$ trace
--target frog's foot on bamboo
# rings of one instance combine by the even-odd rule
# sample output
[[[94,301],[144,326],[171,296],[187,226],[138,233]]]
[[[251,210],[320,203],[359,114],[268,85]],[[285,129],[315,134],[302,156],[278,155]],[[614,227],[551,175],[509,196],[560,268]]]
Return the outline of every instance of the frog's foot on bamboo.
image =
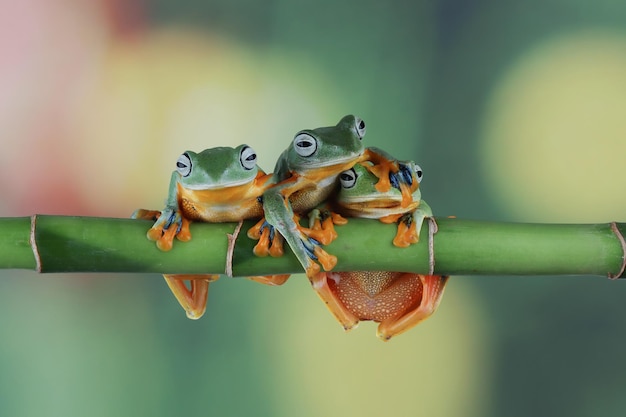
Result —
[[[264,257],[269,255],[273,257],[279,257],[284,254],[283,239],[280,233],[276,232],[275,228],[271,225],[263,218],[247,231],[248,237],[254,240],[258,240],[258,242],[253,249],[253,253],[257,256]]]
[[[314,209],[308,214],[309,220],[309,227],[304,227],[299,224],[299,217],[294,215],[294,220],[302,233],[308,237],[313,239],[323,245],[327,245],[336,239],[338,235],[335,229],[334,225],[342,225],[347,224],[348,220],[337,213],[332,212],[326,209]]]
[[[385,224],[393,223],[397,223],[397,231],[393,241],[394,246],[399,247],[407,247],[419,241],[419,234],[416,228],[416,224],[413,213],[406,213],[402,214],[395,214],[382,217],[378,220]]]
[[[312,238],[304,236],[301,239],[303,244],[309,261],[305,269],[307,277],[311,278],[320,272],[320,264],[325,271],[329,271],[333,269],[337,262],[337,257],[326,252],[321,246],[320,242]]]
[[[181,241],[188,241],[192,238],[189,228],[190,221],[182,216],[179,211],[167,207],[165,210],[161,211],[148,210],[140,209],[134,212],[131,218],[140,219],[156,220],[153,226],[148,230],[147,235],[148,239],[156,242],[157,247],[163,251],[168,251],[172,249],[174,237]]]
[[[165,274],[164,278],[173,294],[185,311],[188,318],[195,320],[201,318],[205,312],[207,303],[209,283],[217,280],[220,275],[209,275]],[[188,287],[186,281],[190,282]]]

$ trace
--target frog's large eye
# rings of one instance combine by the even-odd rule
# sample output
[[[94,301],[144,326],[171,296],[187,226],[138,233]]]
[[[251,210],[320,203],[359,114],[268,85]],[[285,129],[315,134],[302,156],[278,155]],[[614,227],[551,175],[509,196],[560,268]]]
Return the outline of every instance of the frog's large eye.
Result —
[[[317,143],[316,139],[312,136],[306,133],[299,133],[294,139],[293,146],[297,154],[303,157],[307,157],[312,155],[316,152],[317,148]]]
[[[342,188],[347,189],[349,189],[353,187],[356,183],[357,175],[354,169],[352,168],[350,169],[342,172],[339,177]]]
[[[361,119],[357,117],[355,119],[355,126],[356,132],[360,139],[362,139],[365,135],[366,131],[366,127],[365,122]]]
[[[176,168],[179,173],[184,177],[186,177],[190,175],[192,167],[192,163],[188,153],[187,154],[186,152],[179,156],[179,157],[176,163]]]
[[[418,182],[421,182],[423,177],[423,172],[420,166],[416,164],[414,164],[414,170]]]
[[[244,146],[241,151],[240,156],[240,161],[242,166],[247,170],[252,170],[256,166],[257,156],[255,152],[252,148],[248,146]]]

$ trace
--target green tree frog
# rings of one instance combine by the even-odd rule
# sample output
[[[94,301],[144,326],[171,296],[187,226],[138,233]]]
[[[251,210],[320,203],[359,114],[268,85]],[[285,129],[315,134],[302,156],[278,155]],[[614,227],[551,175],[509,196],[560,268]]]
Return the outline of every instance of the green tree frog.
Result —
[[[398,171],[397,163],[374,151],[364,148],[362,140],[366,132],[365,122],[352,114],[344,117],[334,126],[303,130],[297,133],[291,144],[281,155],[277,162],[273,175],[274,185],[263,194],[263,206],[266,222],[250,230],[248,234],[251,238],[260,238],[255,248],[255,254],[262,256],[269,254],[279,238],[278,234],[274,234],[274,239],[268,239],[269,229],[275,228],[286,240],[309,277],[313,276],[320,271],[320,266],[314,261],[319,261],[325,271],[332,269],[338,260],[323,250],[320,245],[329,243],[337,236],[333,225],[345,223],[345,219],[334,214],[324,218],[320,227],[305,228],[299,224],[300,214],[306,213],[326,200],[337,190],[339,174],[362,161],[372,161],[371,170],[379,179],[377,186],[383,190],[391,188],[388,178],[388,173]]]
[[[189,241],[191,237],[189,226],[191,221],[214,222],[233,222],[241,220],[262,217],[263,211],[261,196],[271,184],[271,174],[267,174],[256,165],[257,157],[255,151],[249,146],[244,144],[235,148],[221,147],[207,149],[199,153],[187,151],[180,155],[176,163],[176,168],[172,174],[165,208],[161,211],[138,209],[131,217],[141,219],[157,219],[147,233],[149,239],[155,241],[159,250],[168,251],[172,249],[174,237],[182,241]],[[168,274],[163,277],[190,319],[198,319],[203,315],[206,308],[209,283],[218,279],[220,275],[177,275]],[[278,275],[265,277],[251,277],[251,279],[270,285],[281,285],[289,275]],[[191,281],[189,290],[185,281]]]
[[[309,279],[314,289],[346,331],[356,327],[360,320],[370,320],[380,323],[377,330],[378,337],[385,341],[413,327],[433,314],[440,302],[448,277],[389,271],[352,271],[348,272],[321,272]],[[412,162],[400,163],[398,172],[390,174],[391,189],[386,192],[378,192],[375,185],[378,179],[366,165],[358,164],[341,174],[341,187],[336,199],[336,210],[347,216],[356,217],[377,218],[385,222],[398,222],[397,234],[393,241],[394,246],[405,247],[419,240],[419,231],[424,218],[432,216],[431,209],[421,198],[419,187],[422,175],[422,169]],[[406,191],[411,191],[411,201],[406,200]]]

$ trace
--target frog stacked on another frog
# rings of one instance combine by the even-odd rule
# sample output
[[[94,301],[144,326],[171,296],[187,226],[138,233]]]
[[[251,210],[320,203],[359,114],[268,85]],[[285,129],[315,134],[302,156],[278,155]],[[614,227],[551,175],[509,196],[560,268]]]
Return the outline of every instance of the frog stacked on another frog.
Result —
[[[151,219],[156,221],[147,234],[148,238],[156,242],[158,248],[167,252],[172,248],[174,237],[186,242],[192,238],[189,228],[190,221],[217,222],[233,222],[241,220],[262,217],[263,211],[260,197],[271,184],[271,174],[267,174],[256,165],[257,156],[252,148],[244,144],[235,148],[219,147],[207,149],[199,153],[185,151],[177,160],[176,169],[172,174],[165,209],[160,211],[138,209],[131,217],[138,219]],[[163,277],[190,319],[198,319],[205,313],[209,283],[218,279],[220,275],[205,275],[167,274]],[[281,285],[290,275],[277,275],[264,277],[250,277],[255,280],[269,285]],[[191,289],[187,288],[185,281],[189,281]]]
[[[274,227],[287,242],[309,277],[315,276],[320,270],[320,266],[314,261],[319,261],[324,270],[330,270],[335,266],[337,259],[323,250],[320,245],[329,243],[337,237],[333,224],[342,224],[346,222],[344,218],[334,213],[326,214],[309,228],[299,225],[300,217],[324,202],[337,191],[340,173],[363,161],[372,161],[368,168],[377,178],[376,188],[384,192],[390,189],[389,174],[398,172],[398,166],[396,161],[372,148],[365,149],[362,142],[366,130],[364,121],[352,115],[344,116],[335,126],[303,130],[297,133],[290,146],[281,155],[276,165],[273,175],[274,185],[266,190],[263,196],[263,207],[265,218],[248,232],[249,237],[260,240],[253,251],[259,256],[274,255],[275,246],[283,247],[279,235],[273,232]]]
[[[360,320],[372,320],[380,323],[377,332],[378,337],[385,341],[413,327],[433,314],[441,299],[448,277],[389,271],[353,271],[349,272],[321,272],[310,278],[312,286],[346,331],[356,327]],[[374,185],[379,179],[370,172],[370,167],[359,164],[341,174],[341,188],[336,198],[337,210],[342,214],[353,217],[377,218],[384,222],[398,222],[398,229],[392,244],[399,247],[405,247],[419,240],[419,231],[425,218],[433,216],[430,207],[422,200],[419,186],[422,176],[422,169],[412,162],[399,163],[400,168],[397,173],[391,173],[390,178],[393,187],[386,192],[380,192]],[[411,201],[406,201],[406,190],[411,190]]]

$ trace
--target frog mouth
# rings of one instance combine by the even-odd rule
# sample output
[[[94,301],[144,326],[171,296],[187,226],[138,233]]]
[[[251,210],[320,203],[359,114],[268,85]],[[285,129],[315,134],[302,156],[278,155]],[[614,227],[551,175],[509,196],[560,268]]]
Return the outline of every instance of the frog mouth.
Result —
[[[382,215],[397,214],[408,212],[416,210],[419,206],[419,201],[414,201],[407,206],[403,206],[401,198],[363,198],[344,199],[339,205],[345,210],[354,212],[357,217],[366,217],[362,214],[367,214],[371,216],[378,217]]]
[[[364,150],[361,151],[353,154],[349,154],[339,158],[334,158],[332,163],[329,164],[329,160],[324,160],[317,162],[306,160],[302,160],[302,165],[306,167],[305,169],[330,168],[347,166],[347,168],[341,170],[349,169],[357,163],[362,161],[364,154]]]

